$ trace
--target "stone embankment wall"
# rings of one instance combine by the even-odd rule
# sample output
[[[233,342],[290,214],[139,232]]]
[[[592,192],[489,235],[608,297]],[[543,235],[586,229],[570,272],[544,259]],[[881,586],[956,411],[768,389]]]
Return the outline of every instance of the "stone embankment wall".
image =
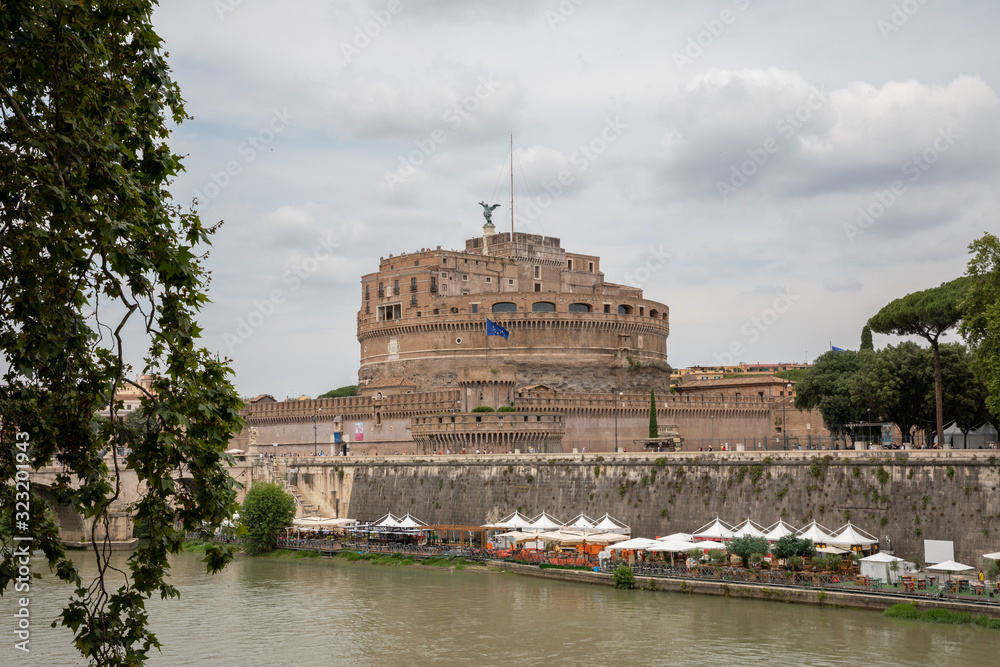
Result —
[[[986,450],[977,454],[953,451],[927,452],[844,452],[823,456],[815,452],[678,453],[663,455],[629,454],[610,455],[472,456],[303,459],[279,463],[279,474],[293,469],[299,491],[323,512],[370,521],[390,511],[398,516],[408,512],[430,524],[479,525],[518,510],[531,517],[543,511],[568,521],[581,512],[596,518],[608,513],[631,526],[633,536],[653,537],[680,531],[691,532],[717,517],[735,524],[749,517],[765,527],[781,518],[798,527],[814,519],[833,531],[848,521],[880,538],[883,547],[903,557],[923,556],[923,539],[954,540],[956,560],[979,567],[982,554],[1000,550],[1000,462]]]

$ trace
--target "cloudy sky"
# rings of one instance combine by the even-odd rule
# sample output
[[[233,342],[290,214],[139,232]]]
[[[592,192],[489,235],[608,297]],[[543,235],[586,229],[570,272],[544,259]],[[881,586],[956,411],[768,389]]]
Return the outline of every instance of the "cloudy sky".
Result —
[[[371,0],[271,2],[263,0],[168,0],[153,17],[193,117],[173,133],[174,150],[186,155],[187,172],[172,185],[177,199],[197,198],[204,221],[225,220],[210,257],[213,303],[202,312],[206,346],[232,359],[241,394],[312,395],[356,381],[359,348],[355,337],[361,275],[377,269],[379,257],[431,247],[458,248],[482,230],[481,199],[502,203],[494,219],[509,221],[508,144],[513,133],[516,228],[561,238],[565,249],[601,255],[606,280],[634,285],[670,307],[669,359],[673,365],[811,360],[833,345],[856,349],[864,321],[891,299],[962,275],[969,241],[998,226],[1000,60],[995,56],[1000,4],[973,0],[729,0],[656,2],[636,0]]]

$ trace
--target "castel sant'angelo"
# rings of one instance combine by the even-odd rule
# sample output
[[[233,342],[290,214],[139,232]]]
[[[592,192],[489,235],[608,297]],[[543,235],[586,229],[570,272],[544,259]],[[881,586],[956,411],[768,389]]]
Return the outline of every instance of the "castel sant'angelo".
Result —
[[[380,258],[378,270],[362,277],[356,330],[360,345],[359,396],[347,398],[277,401],[266,394],[248,402],[244,414],[248,425],[233,444],[250,452],[351,455],[471,451],[508,452],[610,451],[636,446],[649,435],[650,391],[655,391],[658,422],[692,442],[738,440],[742,447],[757,448],[781,431],[791,404],[784,380],[749,378],[752,382],[686,383],[680,391],[671,388],[668,360],[669,310],[666,304],[645,298],[642,289],[605,282],[598,256],[568,252],[556,238],[517,232],[497,233],[485,204],[486,220],[481,237],[466,240],[464,250],[427,249]],[[487,335],[487,318],[509,335]]]

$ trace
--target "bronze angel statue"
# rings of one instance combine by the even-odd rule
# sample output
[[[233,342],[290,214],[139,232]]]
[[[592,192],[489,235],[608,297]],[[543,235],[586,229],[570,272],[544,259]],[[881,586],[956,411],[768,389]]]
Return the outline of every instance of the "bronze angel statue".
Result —
[[[492,211],[499,207],[501,204],[497,204],[489,205],[482,201],[478,203],[483,207],[483,214],[487,221],[487,224],[492,224]]]

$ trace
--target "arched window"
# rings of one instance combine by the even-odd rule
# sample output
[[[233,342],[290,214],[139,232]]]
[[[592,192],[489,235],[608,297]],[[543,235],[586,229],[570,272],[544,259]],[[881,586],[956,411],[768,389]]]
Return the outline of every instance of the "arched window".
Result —
[[[623,315],[631,315],[633,311],[632,307],[628,305],[618,305],[618,314]]]
[[[569,305],[569,312],[588,313],[592,310],[590,305],[585,303],[573,303]]]
[[[555,304],[550,302],[536,302],[532,304],[532,312],[555,312]]]
[[[515,303],[511,302],[500,302],[492,304],[492,313],[510,313],[517,312],[517,307]]]
[[[657,318],[659,314],[659,312],[655,309],[651,309],[649,312],[649,316],[652,318]]]

